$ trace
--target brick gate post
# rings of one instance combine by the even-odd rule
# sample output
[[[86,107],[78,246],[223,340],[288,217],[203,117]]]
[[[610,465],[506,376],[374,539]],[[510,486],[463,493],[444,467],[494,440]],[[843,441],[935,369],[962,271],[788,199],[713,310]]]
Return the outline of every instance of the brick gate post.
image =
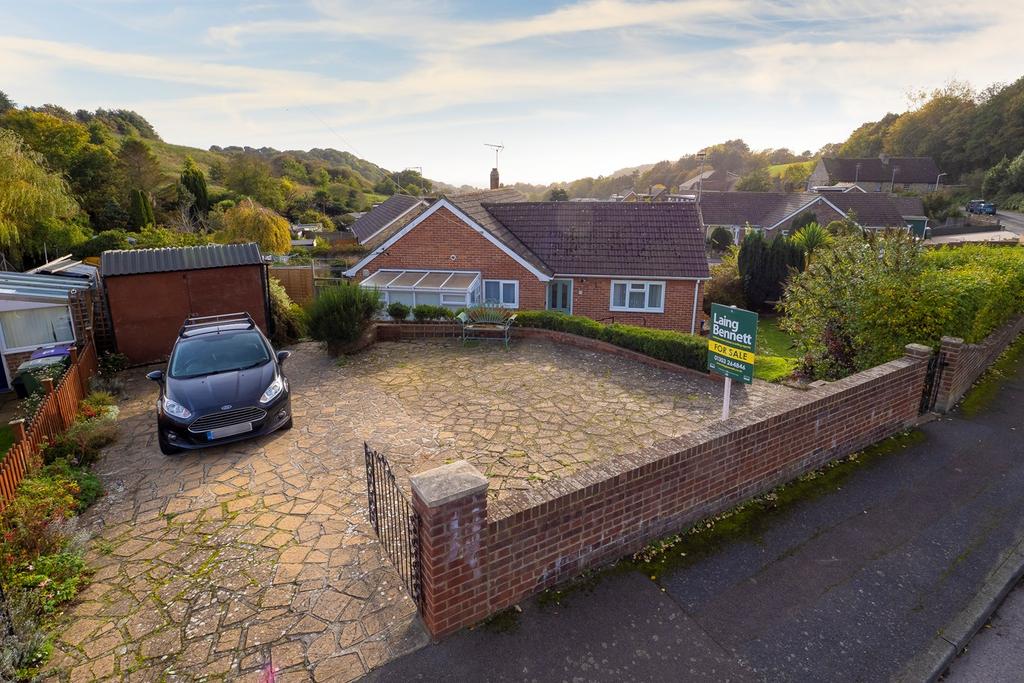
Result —
[[[487,574],[487,478],[466,461],[458,461],[411,477],[414,507],[422,519],[419,533],[422,580],[422,616],[429,630],[435,638],[440,638],[481,620],[489,614]]]

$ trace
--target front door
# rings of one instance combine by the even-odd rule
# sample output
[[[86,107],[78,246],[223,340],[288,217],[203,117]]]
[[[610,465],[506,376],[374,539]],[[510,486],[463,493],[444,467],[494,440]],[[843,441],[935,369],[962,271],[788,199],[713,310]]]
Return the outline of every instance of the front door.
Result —
[[[571,314],[572,310],[572,280],[551,280],[547,286],[547,309]]]

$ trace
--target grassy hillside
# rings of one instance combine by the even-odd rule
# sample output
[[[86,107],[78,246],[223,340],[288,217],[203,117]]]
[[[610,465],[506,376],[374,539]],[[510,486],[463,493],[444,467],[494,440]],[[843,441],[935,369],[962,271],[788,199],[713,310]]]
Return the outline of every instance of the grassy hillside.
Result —
[[[810,174],[819,160],[815,159],[810,160],[801,162],[795,162],[787,164],[782,164],[770,165],[768,168],[769,173],[772,178],[781,178],[788,168],[793,167],[798,167],[803,169],[805,173]]]

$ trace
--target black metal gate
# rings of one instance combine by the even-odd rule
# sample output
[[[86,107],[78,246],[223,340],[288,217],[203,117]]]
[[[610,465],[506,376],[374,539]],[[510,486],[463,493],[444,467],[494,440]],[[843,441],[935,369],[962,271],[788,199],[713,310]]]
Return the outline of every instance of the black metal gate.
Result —
[[[422,593],[420,548],[419,543],[420,516],[413,508],[398,484],[387,459],[364,443],[364,450],[367,484],[369,518],[384,548],[396,568],[418,609],[421,607]]]
[[[920,413],[929,412],[934,408],[941,382],[942,373],[947,363],[943,354],[940,352],[935,354],[930,358],[921,399],[920,408]]]

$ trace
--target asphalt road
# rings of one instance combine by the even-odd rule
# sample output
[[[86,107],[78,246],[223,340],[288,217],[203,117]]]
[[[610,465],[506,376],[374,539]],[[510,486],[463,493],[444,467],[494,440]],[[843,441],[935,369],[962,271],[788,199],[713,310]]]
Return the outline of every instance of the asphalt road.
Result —
[[[730,541],[702,561],[653,580],[633,571],[609,575],[590,593],[573,594],[561,607],[542,606],[536,599],[527,600],[511,628],[464,631],[370,673],[368,681],[706,681],[752,680],[791,681],[875,681],[893,678],[957,616],[1011,547],[1024,537],[1024,450],[1018,431],[1024,431],[1024,368],[1023,364],[1004,381],[993,402],[975,417],[955,415],[922,426],[923,440],[860,467],[834,491],[795,504],[786,513],[775,515],[755,539]]]
[[[1024,214],[1010,211],[1000,210],[997,214],[997,216],[1005,227],[1006,230],[1013,232],[1019,235],[1024,235]]]

